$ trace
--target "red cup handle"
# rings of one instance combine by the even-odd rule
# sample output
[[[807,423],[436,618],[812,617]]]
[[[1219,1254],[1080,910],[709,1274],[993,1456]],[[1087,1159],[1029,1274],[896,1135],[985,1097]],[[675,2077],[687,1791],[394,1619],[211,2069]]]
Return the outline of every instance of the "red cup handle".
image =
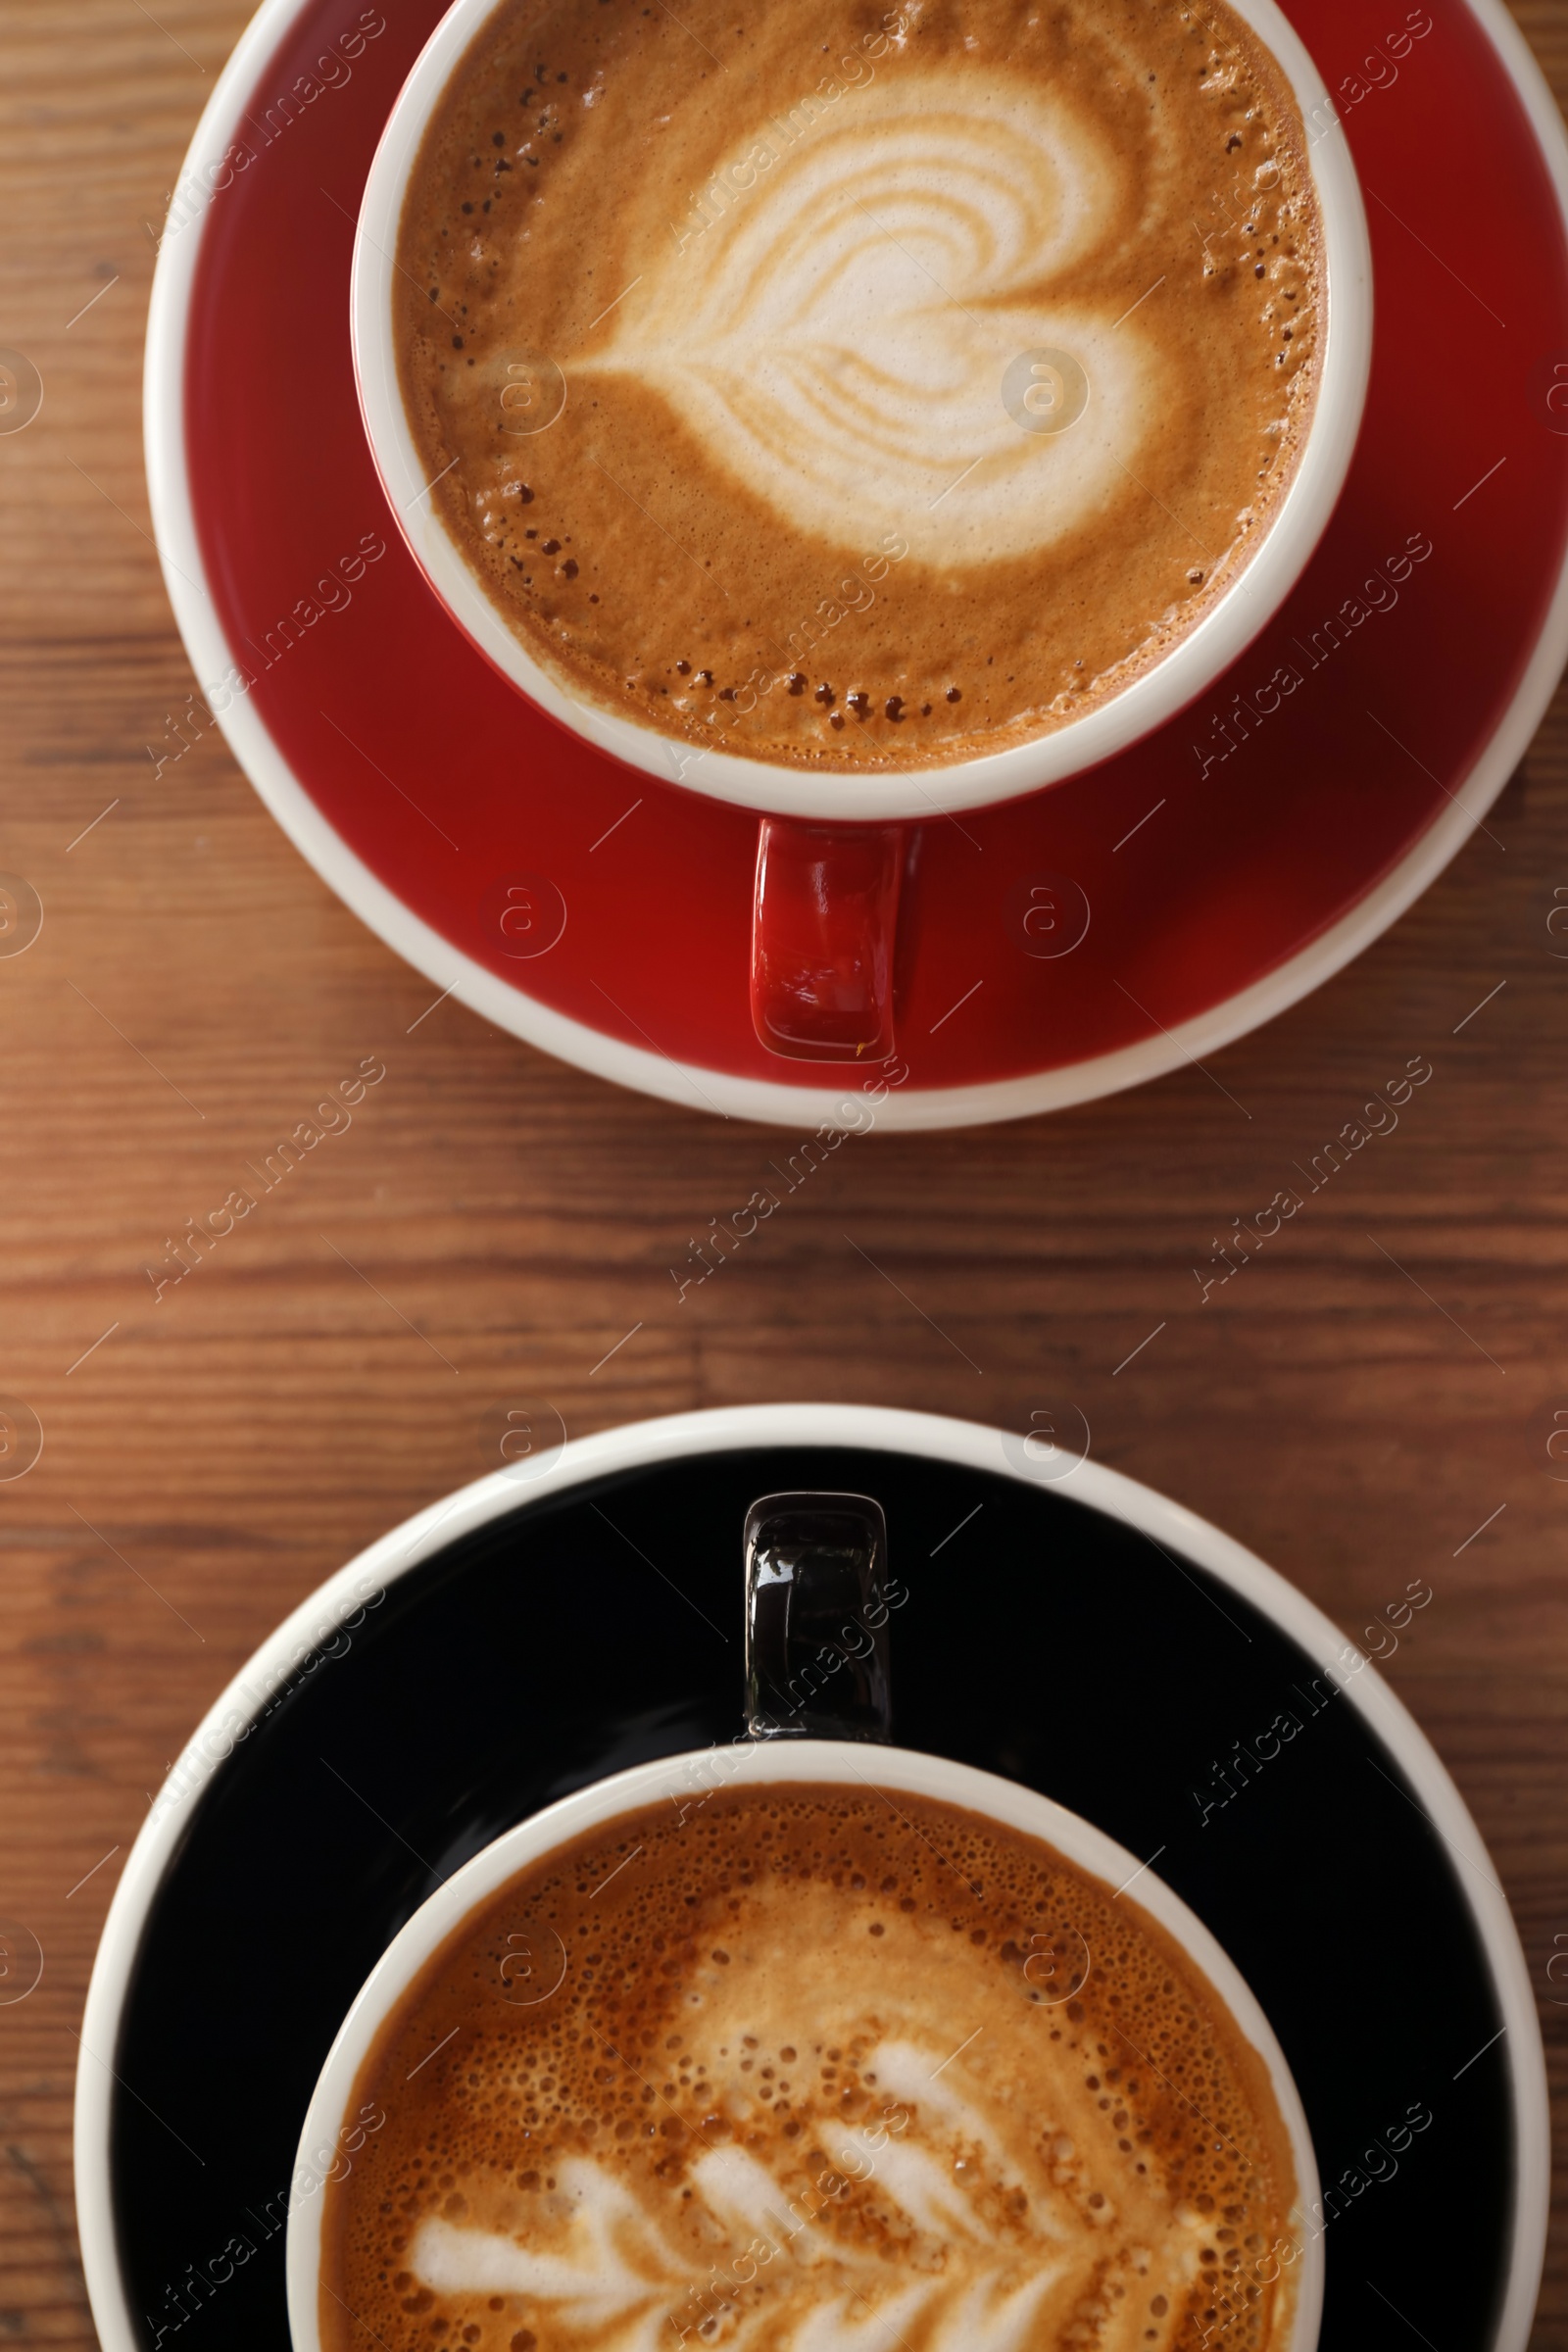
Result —
[[[788,1058],[834,1062],[886,1059],[894,1052],[894,955],[900,894],[905,862],[905,828],[812,825],[771,815],[760,822],[754,909],[751,999],[756,1035],[771,1053]]]

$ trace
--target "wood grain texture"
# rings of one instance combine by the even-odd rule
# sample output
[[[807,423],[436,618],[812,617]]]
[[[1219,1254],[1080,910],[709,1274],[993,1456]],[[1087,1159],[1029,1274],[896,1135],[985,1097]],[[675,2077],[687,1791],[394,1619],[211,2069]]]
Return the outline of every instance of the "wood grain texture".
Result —
[[[1567,967],[1544,918],[1568,872],[1568,701],[1560,697],[1491,825],[1390,935],[1312,1000],[1198,1069],[1088,1108],[978,1135],[852,1141],[705,1287],[675,1299],[689,1238],[745,1200],[789,1139],[620,1095],[486,1028],[399,962],[332,899],[268,817],[214,732],[156,779],[145,749],[193,686],[151,550],[139,438],[139,359],[158,220],[193,124],[246,12],[232,0],[162,0],[157,23],[132,0],[5,0],[0,34],[0,341],[29,354],[48,386],[38,422],[0,448],[0,868],[28,877],[46,907],[37,944],[0,965],[0,1387],[42,1416],[46,1450],[27,1478],[0,1486],[0,1914],[31,1928],[47,1957],[38,1990],[0,2011],[0,2342],[79,2347],[94,2341],[74,2249],[68,2144],[75,2029],[105,1905],[158,1782],[202,1709],[277,1619],[353,1551],[409,1511],[496,1461],[497,1408],[521,1390],[552,1398],[573,1433],[685,1406],[808,1396],[907,1404],[1020,1425],[1044,1397],[1072,1399],[1090,1418],[1097,1455],[1211,1516],[1350,1628],[1419,1572],[1436,1600],[1388,1669],[1472,1805],[1517,1913],[1550,2053],[1559,2135],[1568,2117],[1568,1989],[1545,1973],[1568,1942],[1568,1487],[1550,1476],[1544,1439],[1568,1392]],[[155,1306],[142,1270],[366,1054],[388,1068],[358,1113],[183,1284]],[[1236,1215],[1260,1207],[1410,1054],[1436,1065],[1399,1122],[1320,1191],[1257,1264],[1204,1305],[1192,1276]],[[1568,2352],[1568,2210],[1558,2209],[1536,2344]],[[1532,0],[1518,14],[1560,97],[1568,92],[1568,7]]]

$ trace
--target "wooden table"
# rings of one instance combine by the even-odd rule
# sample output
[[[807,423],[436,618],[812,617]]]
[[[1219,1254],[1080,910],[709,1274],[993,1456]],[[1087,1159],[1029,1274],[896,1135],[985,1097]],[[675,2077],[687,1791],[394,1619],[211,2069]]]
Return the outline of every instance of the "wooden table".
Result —
[[[139,441],[139,366],[156,224],[198,112],[247,13],[241,0],[162,0],[158,24],[132,0],[9,0],[0,19],[0,342],[25,350],[48,385],[38,422],[0,443],[0,867],[29,879],[46,911],[37,944],[0,966],[5,1084],[0,1135],[0,1390],[28,1402],[46,1433],[38,1466],[0,1492],[0,1915],[30,1928],[46,1953],[38,1989],[0,2013],[0,2343],[85,2345],[94,2341],[75,2251],[69,2163],[74,2031],[108,1897],[163,1773],[201,1711],[277,1619],[367,1540],[496,1460],[498,1405],[522,1389],[553,1398],[572,1433],[682,1407],[805,1396],[893,1402],[1022,1426],[1042,1394],[1071,1397],[1089,1415],[1097,1456],[1182,1499],[1268,1558],[1349,1629],[1419,1572],[1436,1598],[1387,1671],[1458,1778],[1513,1901],[1568,2121],[1568,1985],[1546,1972],[1568,1945],[1568,1604],[1559,1550],[1568,1505],[1545,1444],[1568,1384],[1560,1319],[1568,1305],[1567,944],[1545,928],[1555,885],[1568,886],[1568,703],[1560,698],[1484,833],[1391,934],[1304,1004],[1198,1069],[1067,1114],[969,1135],[873,1140],[843,1152],[732,1266],[677,1307],[667,1272],[710,1219],[747,1199],[775,1139],[613,1091],[442,1004],[318,882],[267,814],[213,730],[156,781],[147,750],[193,685],[151,548]],[[143,1269],[333,1082],[374,1054],[388,1075],[340,1134],[194,1277],[155,1306]],[[1432,1057],[1434,1080],[1247,1277],[1202,1304],[1190,1269],[1414,1054]],[[1568,2212],[1559,2209],[1536,2343],[1568,2348]],[[1519,13],[1560,95],[1568,92],[1568,9],[1534,0]]]

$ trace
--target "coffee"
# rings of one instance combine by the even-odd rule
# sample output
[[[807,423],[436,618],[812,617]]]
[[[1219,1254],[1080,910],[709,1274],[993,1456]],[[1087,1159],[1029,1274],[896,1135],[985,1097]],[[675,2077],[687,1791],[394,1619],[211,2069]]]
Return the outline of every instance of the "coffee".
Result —
[[[1186,636],[1250,560],[1295,469],[1312,411],[1324,326],[1321,225],[1300,116],[1280,67],[1224,0],[906,0],[896,9],[831,0],[694,0],[675,11],[631,0],[504,0],[458,67],[431,120],[407,193],[399,239],[395,332],[406,411],[438,513],[525,650],[577,698],[688,741],[808,768],[920,767],[1047,733],[1104,703]]]
[[[536,1864],[483,1903],[430,1959],[382,2027],[352,2091],[356,2154],[324,2195],[319,2304],[322,2352],[471,2346],[478,2352],[617,2352],[732,2342],[744,2352],[903,2343],[907,2352],[1014,2352],[1078,2343],[1108,2352],[1185,2352],[1221,2328],[1228,2352],[1281,2352],[1291,2337],[1295,2273],[1278,2253],[1298,2195],[1289,2138],[1266,2069],[1200,1974],[1151,1917],[1037,1840],[977,1814],[861,1782],[770,1786],[627,1814]]]

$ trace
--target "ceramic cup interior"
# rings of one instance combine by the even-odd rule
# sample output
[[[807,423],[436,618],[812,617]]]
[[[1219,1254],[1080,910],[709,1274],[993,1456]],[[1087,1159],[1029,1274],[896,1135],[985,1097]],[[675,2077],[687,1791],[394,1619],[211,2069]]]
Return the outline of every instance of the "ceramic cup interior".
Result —
[[[1324,2282],[1323,2238],[1303,2226],[1319,2195],[1317,2169],[1303,2107],[1274,2032],[1241,1975],[1197,1915],[1134,1856],[1078,1815],[1005,1779],[949,1760],[903,1749],[808,1739],[772,1740],[666,1758],[609,1777],[550,1806],[502,1836],[452,1876],[415,1914],[385,1952],[357,1997],[322,2067],[299,2142],[287,2244],[288,2310],[294,2352],[321,2352],[318,2312],[323,2180],[336,2165],[340,2134],[358,2077],[384,2023],[427,1960],[478,1906],[516,1875],[585,1834],[630,1811],[714,1784],[763,1788],[770,1783],[843,1784],[850,1779],[965,1807],[1045,1841],[1113,1890],[1137,1877],[1137,1902],[1170,1935],[1210,1984],[1237,2028],[1265,2064],[1293,2150],[1298,2196],[1291,2227],[1301,2251],[1289,2352],[1313,2352],[1318,2341]]]

